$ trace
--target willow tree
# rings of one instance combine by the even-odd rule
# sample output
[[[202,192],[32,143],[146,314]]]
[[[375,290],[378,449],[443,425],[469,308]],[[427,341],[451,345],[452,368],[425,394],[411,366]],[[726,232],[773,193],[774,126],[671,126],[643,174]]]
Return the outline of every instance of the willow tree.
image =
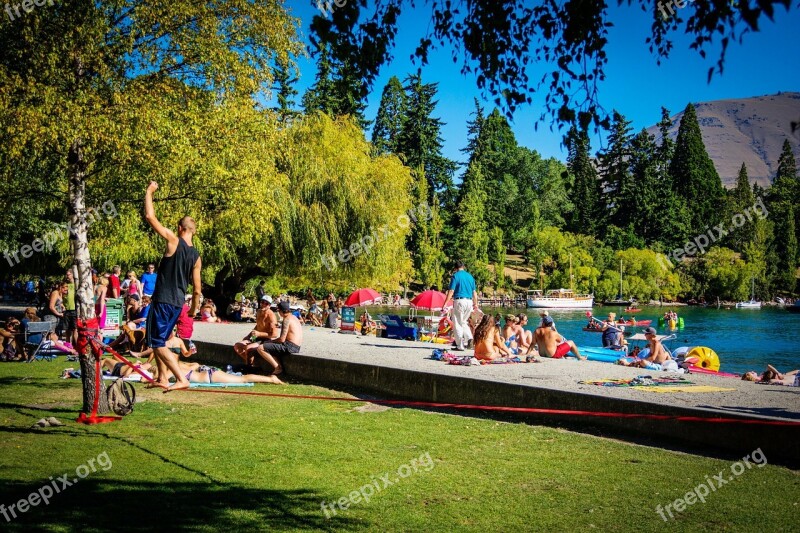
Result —
[[[140,197],[155,162],[179,155],[181,146],[164,145],[154,132],[169,128],[172,138],[201,137],[174,119],[174,113],[210,98],[217,103],[261,93],[272,82],[272,65],[279,61],[286,64],[290,55],[301,51],[296,37],[297,21],[289,17],[279,0],[224,0],[214,3],[199,3],[182,0],[166,3],[153,0],[118,0],[95,2],[81,1],[40,7],[12,24],[0,26],[0,84],[4,102],[2,122],[6,125],[3,172],[35,198],[39,189],[66,199],[73,263],[78,271],[76,301],[80,324],[94,325],[93,293],[86,209],[93,193],[104,193],[108,190],[94,185],[114,176],[139,186],[124,190],[128,199]],[[80,359],[84,378],[84,412],[90,412],[94,399],[94,356],[83,352]],[[35,159],[51,170],[46,181],[30,180],[45,174],[25,172]],[[191,177],[194,167],[190,162],[178,172]]]

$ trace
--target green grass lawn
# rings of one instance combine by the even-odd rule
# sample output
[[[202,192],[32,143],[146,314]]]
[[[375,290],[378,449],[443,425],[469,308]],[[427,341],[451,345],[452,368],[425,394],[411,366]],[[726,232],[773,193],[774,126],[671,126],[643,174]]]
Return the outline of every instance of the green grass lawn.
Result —
[[[593,528],[615,531],[787,531],[796,527],[800,498],[800,479],[796,472],[770,464],[749,469],[706,497],[706,503],[694,503],[665,523],[654,508],[667,505],[723,470],[730,478],[732,461],[705,458],[538,426],[406,409],[363,408],[368,404],[183,392],[167,394],[137,386],[140,403],[122,422],[88,427],[73,422],[80,404],[80,381],[57,379],[64,363],[0,364],[0,503],[7,507],[54,482],[61,491],[48,499],[7,522],[0,514],[0,529],[96,530],[169,529],[213,530],[514,531],[569,531]],[[343,393],[306,385],[259,386],[247,391],[335,395]],[[52,415],[67,423],[61,428],[28,429],[37,419]],[[350,507],[326,514],[321,506],[353,495]],[[64,488],[58,478],[87,473],[90,459],[96,468],[77,483]]]

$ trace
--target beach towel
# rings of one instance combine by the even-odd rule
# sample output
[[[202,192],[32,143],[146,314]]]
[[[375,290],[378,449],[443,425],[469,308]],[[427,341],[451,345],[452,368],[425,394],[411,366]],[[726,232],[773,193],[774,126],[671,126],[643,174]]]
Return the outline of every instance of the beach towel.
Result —
[[[675,393],[679,392],[692,393],[699,393],[720,392],[735,391],[735,388],[728,388],[703,385],[691,385],[689,386],[659,387],[633,386],[633,388],[645,391],[665,393]]]
[[[126,382],[138,382],[142,381],[142,376],[138,374],[134,373],[121,379]],[[103,375],[102,379],[105,381],[115,381],[121,378],[117,377],[119,376]]]
[[[693,383],[682,377],[660,377],[654,378],[651,376],[638,376],[632,379],[615,379],[607,378],[599,380],[589,381],[579,381],[578,384],[586,384],[609,387],[632,387],[637,386],[641,387],[660,386],[688,385]]]
[[[211,387],[215,388],[236,387],[252,387],[255,385],[252,383],[198,383],[192,382],[190,384],[190,388]]]

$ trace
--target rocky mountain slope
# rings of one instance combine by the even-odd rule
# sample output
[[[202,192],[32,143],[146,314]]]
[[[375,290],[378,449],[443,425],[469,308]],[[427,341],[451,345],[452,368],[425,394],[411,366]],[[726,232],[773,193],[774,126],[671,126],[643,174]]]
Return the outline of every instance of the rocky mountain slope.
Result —
[[[766,187],[771,184],[777,170],[777,164],[784,140],[789,139],[800,167],[800,124],[792,133],[792,122],[800,123],[800,92],[783,92],[778,94],[748,98],[711,101],[695,104],[704,142],[724,185],[728,187],[734,186],[742,161],[746,164],[750,181]],[[683,112],[672,117],[674,123],[669,133],[675,139]],[[660,135],[656,126],[646,128],[660,143]]]

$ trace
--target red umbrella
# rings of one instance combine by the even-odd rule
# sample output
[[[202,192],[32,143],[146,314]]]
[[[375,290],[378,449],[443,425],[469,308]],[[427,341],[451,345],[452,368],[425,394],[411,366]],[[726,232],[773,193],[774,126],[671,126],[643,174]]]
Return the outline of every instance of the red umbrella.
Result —
[[[445,301],[445,294],[435,290],[426,290],[412,299],[410,303],[417,308],[421,309],[425,309],[433,311],[440,310],[443,308]]]
[[[374,290],[369,288],[364,288],[362,289],[358,289],[351,294],[347,299],[345,303],[346,306],[356,306],[354,307],[369,305],[382,298],[381,295]]]

